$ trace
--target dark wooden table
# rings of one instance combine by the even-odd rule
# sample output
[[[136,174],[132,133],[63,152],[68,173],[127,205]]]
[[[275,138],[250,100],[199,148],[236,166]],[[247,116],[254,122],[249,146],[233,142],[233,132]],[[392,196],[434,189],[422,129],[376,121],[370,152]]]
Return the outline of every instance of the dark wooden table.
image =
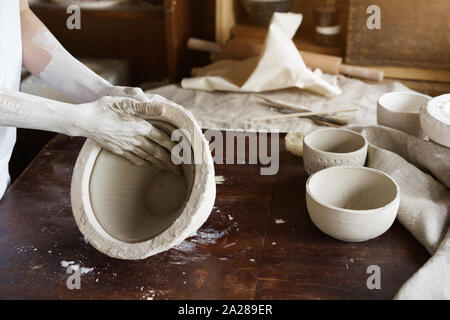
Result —
[[[403,283],[426,262],[430,255],[397,221],[390,230],[379,238],[361,243],[344,243],[331,238],[319,231],[312,223],[307,213],[305,201],[305,183],[307,178],[300,159],[286,152],[280,135],[280,170],[276,176],[260,176],[260,165],[216,165],[216,175],[225,177],[225,183],[217,185],[216,203],[210,217],[196,236],[187,240],[179,247],[142,261],[123,261],[110,258],[102,254],[85,242],[73,219],[69,194],[73,166],[84,139],[58,135],[42,151],[9,190],[0,202],[0,299],[59,299],[391,299]],[[83,267],[95,269],[82,275],[80,290],[69,290],[65,284],[69,275],[60,263],[64,261],[73,261]],[[381,290],[369,290],[366,285],[367,269],[371,264],[381,267]],[[275,223],[280,218],[286,223]]]

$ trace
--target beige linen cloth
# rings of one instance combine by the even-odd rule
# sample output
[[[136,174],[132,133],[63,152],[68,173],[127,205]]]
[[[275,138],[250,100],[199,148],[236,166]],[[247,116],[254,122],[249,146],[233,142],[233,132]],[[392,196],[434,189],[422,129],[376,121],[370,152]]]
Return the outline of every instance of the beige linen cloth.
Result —
[[[302,20],[302,15],[293,13],[274,13],[262,51],[259,57],[250,58],[242,61],[224,60],[214,63],[206,67],[198,69],[194,78],[183,79],[181,83],[182,88],[212,91],[253,92],[260,92],[295,87],[309,90],[325,96],[333,96],[341,93],[341,89],[331,82],[327,81],[328,77],[324,77],[320,71],[313,72],[307,68],[299,52],[292,39],[300,25]]]
[[[312,93],[295,89],[288,89],[256,94],[211,92],[183,89],[176,85],[172,85],[156,89],[150,92],[160,94],[182,105],[191,111],[203,128],[214,129],[257,131],[263,129],[283,132],[302,131],[310,131],[317,127],[311,120],[298,118],[278,121],[250,122],[252,117],[280,114],[279,111],[270,108],[271,104],[260,97],[263,96],[284,104],[294,105],[315,111],[339,109],[345,107],[356,107],[360,109],[353,115],[352,129],[362,132],[370,143],[368,158],[368,166],[378,169],[392,176],[400,187],[401,201],[398,219],[426,248],[433,257],[410,279],[406,282],[396,295],[396,299],[450,299],[450,165],[450,149],[420,139],[390,128],[376,126],[376,104],[379,97],[386,92],[410,90],[397,81],[389,84],[368,84],[358,80],[339,76],[338,84],[343,90],[343,94],[328,99]]]
[[[397,218],[425,247],[432,256],[429,261],[406,282],[396,295],[395,299],[450,299],[450,165],[450,149],[421,139],[393,129],[379,126],[371,126],[360,128],[353,128],[365,136],[370,143],[367,166],[383,171],[388,174],[396,181],[400,188],[401,202]]]

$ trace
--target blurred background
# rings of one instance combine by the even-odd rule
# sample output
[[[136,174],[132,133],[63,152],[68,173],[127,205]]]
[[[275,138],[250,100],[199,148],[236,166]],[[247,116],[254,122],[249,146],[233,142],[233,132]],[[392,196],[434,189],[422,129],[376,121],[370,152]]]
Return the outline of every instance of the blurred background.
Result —
[[[303,22],[295,37],[295,43],[303,50],[342,57],[346,63],[354,65],[375,66],[384,70],[387,79],[399,79],[410,88],[431,95],[436,95],[449,92],[450,74],[450,57],[449,24],[450,0],[416,0],[412,1],[396,0],[74,0],[30,0],[31,8],[53,33],[69,52],[83,61],[93,70],[112,83],[118,85],[140,86],[145,90],[177,82],[189,75],[193,68],[206,65],[218,57],[205,52],[189,50],[186,45],[187,38],[193,37],[216,42],[225,46],[229,38],[240,38],[257,43],[262,43],[266,34],[269,20],[274,11],[295,11],[303,14]],[[29,130],[19,130],[11,172],[15,179],[54,134]],[[58,100],[66,99],[24,70],[21,91]],[[382,7],[382,28],[378,30],[369,30],[366,25],[368,16],[367,9],[372,3]],[[81,28],[70,30],[65,26],[70,14],[66,10],[71,3],[81,7]]]

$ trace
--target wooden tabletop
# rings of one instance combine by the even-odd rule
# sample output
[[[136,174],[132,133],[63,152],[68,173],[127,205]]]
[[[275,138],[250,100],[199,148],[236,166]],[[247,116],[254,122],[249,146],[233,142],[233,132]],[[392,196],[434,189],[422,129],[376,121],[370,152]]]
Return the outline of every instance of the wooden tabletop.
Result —
[[[84,140],[58,135],[46,146],[0,201],[0,299],[28,299],[392,299],[403,283],[426,262],[429,256],[426,251],[403,226],[396,222],[388,232],[376,239],[361,243],[347,243],[335,240],[319,231],[312,223],[307,213],[305,201],[305,184],[307,177],[300,159],[290,154],[284,149],[283,136],[280,136],[280,170],[276,176],[261,176],[259,165],[216,165],[216,175],[225,177],[223,184],[218,184],[215,206],[209,218],[195,237],[188,239],[179,247],[142,261],[123,261],[110,258],[97,251],[86,242],[76,226],[72,213],[70,199],[71,176],[76,158]],[[70,275],[62,265],[61,261],[73,261],[88,270],[81,277],[81,290],[69,290],[65,283]],[[369,265],[379,265],[381,272],[381,290],[369,290],[365,284],[369,276],[366,272]]]

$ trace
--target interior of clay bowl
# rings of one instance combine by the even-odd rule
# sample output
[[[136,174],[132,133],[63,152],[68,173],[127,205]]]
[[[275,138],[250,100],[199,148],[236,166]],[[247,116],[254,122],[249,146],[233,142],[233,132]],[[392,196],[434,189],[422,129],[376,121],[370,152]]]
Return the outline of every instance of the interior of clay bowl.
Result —
[[[413,92],[392,92],[382,96],[379,100],[379,104],[386,109],[394,112],[405,113],[418,113],[421,107],[422,106],[427,103],[430,97]]]
[[[89,184],[89,190],[91,205],[95,216],[101,226],[110,236],[123,242],[132,243],[146,241],[160,234],[169,227],[178,217],[182,211],[188,199],[193,182],[194,172],[194,166],[187,164],[183,165],[183,175],[177,175],[170,171],[153,166],[147,167],[139,167],[135,166],[125,159],[106,150],[101,150],[95,160]],[[151,122],[156,126],[170,134],[175,128],[166,123]]]
[[[333,167],[316,173],[309,180],[308,187],[310,194],[317,202],[330,207],[352,210],[370,210],[384,207],[396,199],[398,191],[395,182],[386,175],[376,170],[362,167]]]
[[[359,134],[351,131],[336,129],[324,129],[320,130],[317,130],[306,136],[304,141],[307,145],[313,149],[326,152],[335,153],[348,153],[357,151],[364,147],[366,143],[365,139]]]

